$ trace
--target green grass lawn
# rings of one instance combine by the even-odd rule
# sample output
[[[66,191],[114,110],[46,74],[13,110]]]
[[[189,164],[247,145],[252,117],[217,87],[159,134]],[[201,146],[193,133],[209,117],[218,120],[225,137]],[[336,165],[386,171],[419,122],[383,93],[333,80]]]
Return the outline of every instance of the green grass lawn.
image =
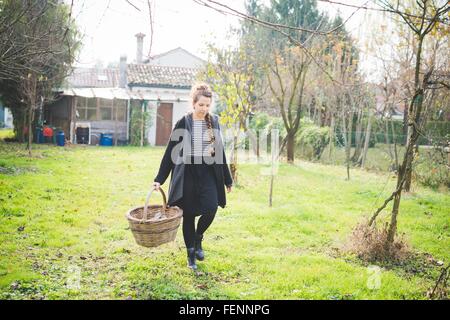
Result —
[[[352,171],[352,180],[346,181],[346,168],[299,161],[294,165],[281,165],[274,184],[273,207],[268,207],[269,177],[260,174],[261,166],[246,163],[239,167],[239,184],[228,197],[227,208],[219,209],[216,219],[206,234],[204,244],[206,260],[198,263],[200,272],[197,277],[186,267],[186,255],[180,227],[175,242],[156,248],[146,248],[136,245],[125,217],[127,209],[143,204],[159,165],[164,149],[156,147],[143,149],[131,147],[63,147],[35,145],[34,158],[28,158],[23,145],[0,143],[0,299],[277,299],[425,299],[427,290],[434,284],[441,268],[431,261],[442,261],[447,265],[450,260],[449,206],[450,195],[415,185],[414,192],[403,196],[399,221],[399,232],[404,233],[413,250],[434,259],[414,261],[403,265],[382,266],[378,274],[379,286],[372,286],[374,275],[368,265],[341,249],[353,227],[377,208],[394,188],[396,179],[386,173],[374,173],[358,169]],[[151,199],[152,203],[161,204],[161,197],[156,193]],[[382,213],[380,223],[386,220],[391,206]],[[168,181],[162,188],[168,189]]]

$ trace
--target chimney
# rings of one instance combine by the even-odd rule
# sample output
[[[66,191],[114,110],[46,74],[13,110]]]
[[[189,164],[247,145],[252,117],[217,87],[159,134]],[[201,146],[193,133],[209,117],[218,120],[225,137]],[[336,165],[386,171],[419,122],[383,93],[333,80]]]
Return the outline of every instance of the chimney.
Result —
[[[122,55],[120,58],[119,69],[119,87],[122,88],[126,88],[127,84],[127,57],[126,55]]]
[[[141,33],[139,33],[134,36],[137,38],[137,46],[136,59],[136,63],[138,64],[142,64],[143,60],[143,39],[144,41],[145,34]]]

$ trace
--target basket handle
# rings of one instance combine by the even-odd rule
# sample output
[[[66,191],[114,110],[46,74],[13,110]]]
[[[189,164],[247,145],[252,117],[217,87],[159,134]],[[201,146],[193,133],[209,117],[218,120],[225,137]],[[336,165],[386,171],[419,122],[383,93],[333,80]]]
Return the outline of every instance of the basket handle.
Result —
[[[142,221],[146,221],[148,218],[148,206],[149,200],[153,191],[157,190],[157,189],[153,187],[148,194],[146,200],[144,208],[144,213],[142,217]],[[166,196],[162,188],[160,186],[158,190],[162,195],[163,199],[163,215],[165,215],[165,212],[167,207]]]

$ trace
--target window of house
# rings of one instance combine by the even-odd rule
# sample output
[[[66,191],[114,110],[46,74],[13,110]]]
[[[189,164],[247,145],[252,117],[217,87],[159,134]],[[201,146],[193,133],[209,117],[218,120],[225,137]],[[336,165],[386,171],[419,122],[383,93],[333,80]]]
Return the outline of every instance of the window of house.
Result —
[[[86,109],[87,99],[83,97],[76,97],[76,116],[78,120],[86,120]]]
[[[76,105],[77,111],[77,119],[86,121],[107,120],[115,120],[122,122],[127,122],[127,100],[116,99],[92,98],[77,97]],[[97,100],[98,102],[98,107],[99,113],[97,116]]]
[[[113,120],[113,100],[106,99],[100,98],[99,101],[100,119],[98,120]]]
[[[87,108],[86,112],[87,120],[93,121],[97,120],[97,103],[96,98],[88,98],[87,101]]]
[[[80,120],[87,120],[92,121],[97,119],[96,100],[96,98],[95,98],[76,97],[76,101],[77,119]]]
[[[127,100],[114,100],[114,105],[116,109],[117,119],[117,121],[124,122],[126,122],[127,118]]]

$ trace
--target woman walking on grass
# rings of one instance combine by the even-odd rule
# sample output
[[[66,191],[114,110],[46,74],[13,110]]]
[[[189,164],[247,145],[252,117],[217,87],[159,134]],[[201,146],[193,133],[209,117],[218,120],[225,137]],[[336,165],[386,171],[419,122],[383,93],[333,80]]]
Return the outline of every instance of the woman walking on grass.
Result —
[[[188,266],[194,270],[197,269],[196,260],[204,261],[204,252],[202,248],[203,235],[213,221],[219,206],[224,208],[226,204],[225,186],[230,193],[233,182],[226,160],[218,116],[209,112],[212,99],[212,92],[207,84],[197,84],[192,87],[191,95],[193,110],[178,120],[172,132],[153,185],[157,189],[165,182],[170,173],[172,173],[169,189],[168,206],[179,206],[183,211],[183,220],[182,227],[184,240],[187,250]],[[196,227],[195,222],[196,216],[200,216]]]

